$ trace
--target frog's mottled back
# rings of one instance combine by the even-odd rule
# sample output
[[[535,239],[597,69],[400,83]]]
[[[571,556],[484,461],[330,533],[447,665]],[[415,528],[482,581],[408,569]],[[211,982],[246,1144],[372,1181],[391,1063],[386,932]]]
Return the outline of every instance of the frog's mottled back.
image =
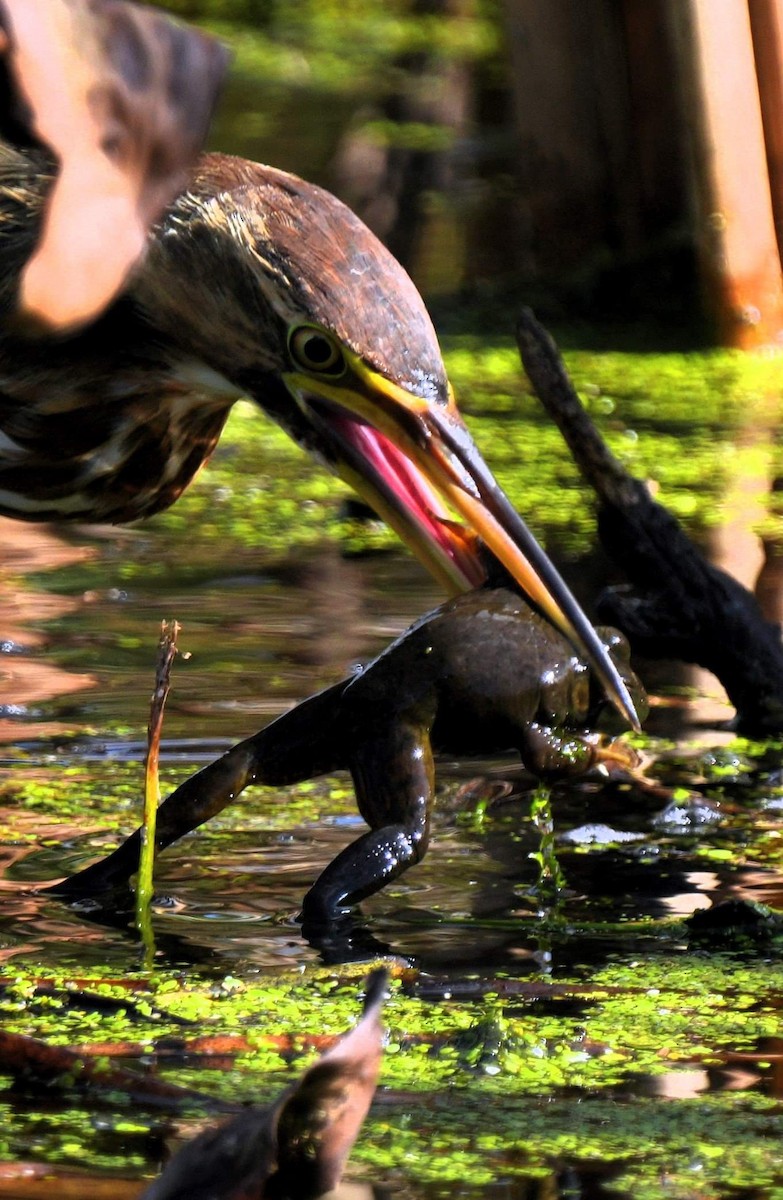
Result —
[[[376,659],[348,687],[345,699],[353,710],[367,714],[383,712],[384,720],[417,710],[422,720],[434,719],[433,741],[439,748],[482,752],[518,744],[512,734],[525,724],[536,721],[565,728],[579,728],[592,719],[602,701],[602,689],[594,681],[590,669],[564,637],[532,609],[518,593],[505,589],[481,589],[451,600],[419,620]],[[627,645],[617,630],[603,630],[603,636],[634,699],[644,705],[644,691],[630,667]]]

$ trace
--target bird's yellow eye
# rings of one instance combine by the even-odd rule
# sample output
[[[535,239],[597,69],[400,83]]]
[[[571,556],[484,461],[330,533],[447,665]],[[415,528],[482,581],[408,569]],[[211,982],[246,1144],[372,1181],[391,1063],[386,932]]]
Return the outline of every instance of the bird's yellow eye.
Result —
[[[310,326],[301,326],[292,331],[289,338],[289,350],[292,358],[297,365],[308,372],[329,375],[333,377],[341,375],[345,369],[345,360],[340,348],[331,335],[316,327]]]

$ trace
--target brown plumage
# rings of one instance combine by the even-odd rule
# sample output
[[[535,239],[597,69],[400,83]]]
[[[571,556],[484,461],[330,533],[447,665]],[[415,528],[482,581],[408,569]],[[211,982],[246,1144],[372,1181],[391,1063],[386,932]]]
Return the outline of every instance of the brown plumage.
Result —
[[[146,257],[128,287],[97,322],[68,337],[35,337],[16,327],[14,319],[20,272],[35,243],[52,174],[46,158],[3,147],[0,158],[0,512],[25,520],[75,519],[124,523],[171,505],[213,450],[233,401],[246,395],[371,502],[446,585],[457,590],[482,581],[485,572],[474,540],[477,533],[552,621],[584,651],[620,708],[635,722],[630,696],[578,605],[494,480],[456,410],[431,321],[411,279],[362,222],[332,195],[280,170],[221,155],[204,156],[186,188],[151,234]],[[455,507],[470,527],[462,531],[451,518]]]
[[[165,508],[177,498],[215,446],[232,403],[246,393],[263,405],[267,389],[279,419],[290,402],[278,395],[273,376],[285,365],[287,327],[298,318],[328,325],[350,347],[360,353],[362,341],[370,345],[373,365],[420,393],[445,396],[446,376],[428,317],[410,280],[352,213],[327,193],[275,169],[219,155],[205,156],[191,184],[153,234],[147,258],[127,293],[97,322],[79,334],[58,338],[15,335],[11,319],[19,273],[33,246],[51,173],[46,159],[0,148],[0,260],[6,265],[0,283],[0,311],[10,331],[0,338],[0,512],[23,519],[73,519],[126,522]],[[372,328],[381,310],[393,335],[372,341]],[[397,286],[384,296],[383,277],[392,272]]]

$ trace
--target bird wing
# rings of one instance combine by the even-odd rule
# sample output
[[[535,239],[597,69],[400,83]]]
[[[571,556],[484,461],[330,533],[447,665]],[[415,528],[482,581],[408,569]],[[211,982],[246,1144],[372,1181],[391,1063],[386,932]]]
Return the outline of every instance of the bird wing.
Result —
[[[33,520],[83,520],[122,523],[158,512],[173,503],[213,451],[236,395],[214,375],[196,364],[166,363],[153,347],[138,343],[127,329],[124,348],[118,347],[108,318],[100,329],[93,325],[89,349],[85,336],[41,346],[21,340],[0,345],[0,512],[13,518]]]

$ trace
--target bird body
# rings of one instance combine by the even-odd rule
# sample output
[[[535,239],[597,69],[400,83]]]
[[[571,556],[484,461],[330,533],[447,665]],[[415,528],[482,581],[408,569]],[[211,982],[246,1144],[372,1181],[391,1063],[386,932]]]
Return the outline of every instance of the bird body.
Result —
[[[127,522],[163,509],[175,500],[214,448],[233,402],[248,390],[229,378],[257,361],[266,344],[264,327],[252,329],[250,316],[234,299],[242,285],[241,255],[232,254],[234,238],[241,228],[214,196],[203,197],[203,186],[186,197],[193,212],[208,210],[209,221],[191,231],[176,211],[153,234],[148,258],[129,291],[89,328],[64,337],[37,337],[14,328],[12,315],[19,275],[35,241],[45,196],[53,177],[47,160],[1,147],[0,152],[0,257],[5,265],[0,292],[4,334],[0,339],[0,508],[6,515],[31,520],[67,519]],[[232,305],[226,306],[227,280],[233,281]],[[231,313],[231,330],[225,331],[226,313]],[[178,254],[167,248],[174,236]],[[258,305],[249,306],[258,320]],[[209,161],[202,175],[209,179]]]
[[[375,239],[358,249],[369,232],[337,198],[282,171],[222,155],[204,155],[189,186],[153,232],[146,259],[129,289],[95,324],[70,336],[40,338],[12,329],[0,338],[0,512],[22,519],[127,522],[166,508],[178,497],[214,448],[232,404],[243,395],[269,402],[284,425],[291,398],[278,396],[274,373],[286,356],[286,330],[303,312],[318,324],[330,315],[337,336],[358,352],[364,336],[374,348],[376,366],[429,394],[446,394],[446,375],[429,318],[410,280]],[[0,311],[8,331],[19,274],[33,247],[47,191],[54,178],[48,160],[3,147],[0,151],[0,258],[6,265],[0,292]],[[366,312],[374,322],[382,304],[389,308],[390,329],[405,335],[374,343],[357,317]],[[385,302],[381,280],[390,271],[407,286]],[[301,434],[301,422],[291,413],[292,432]],[[300,261],[306,257],[315,264],[305,276]],[[345,228],[358,236],[346,242]],[[341,308],[351,317],[341,322]]]
[[[151,232],[146,256],[125,290],[98,320],[74,333],[58,336],[22,327],[14,318],[20,273],[35,244],[54,173],[45,155],[2,147],[0,155],[0,511],[17,519],[127,522],[161,510],[176,500],[215,447],[233,402],[246,395],[371,503],[445,585],[456,591],[481,583],[485,574],[476,540],[477,534],[545,613],[586,653],[620,708],[635,722],[632,700],[579,606],[498,486],[475,446],[456,408],[432,323],[412,280],[380,242],[350,210],[328,192],[280,170],[225,155],[205,155],[185,188]],[[465,530],[453,520],[454,509],[468,523]]]
[[[12,317],[19,274],[34,241],[51,175],[46,161],[3,148],[0,152],[0,257],[5,265],[0,294],[3,333],[0,337],[0,512],[27,520],[129,521],[166,507],[176,498],[217,442],[231,403],[227,395],[218,396],[214,388],[196,388],[176,378],[183,360],[175,348],[163,341],[135,303],[124,295],[93,325],[72,335],[43,337],[16,328]]]

